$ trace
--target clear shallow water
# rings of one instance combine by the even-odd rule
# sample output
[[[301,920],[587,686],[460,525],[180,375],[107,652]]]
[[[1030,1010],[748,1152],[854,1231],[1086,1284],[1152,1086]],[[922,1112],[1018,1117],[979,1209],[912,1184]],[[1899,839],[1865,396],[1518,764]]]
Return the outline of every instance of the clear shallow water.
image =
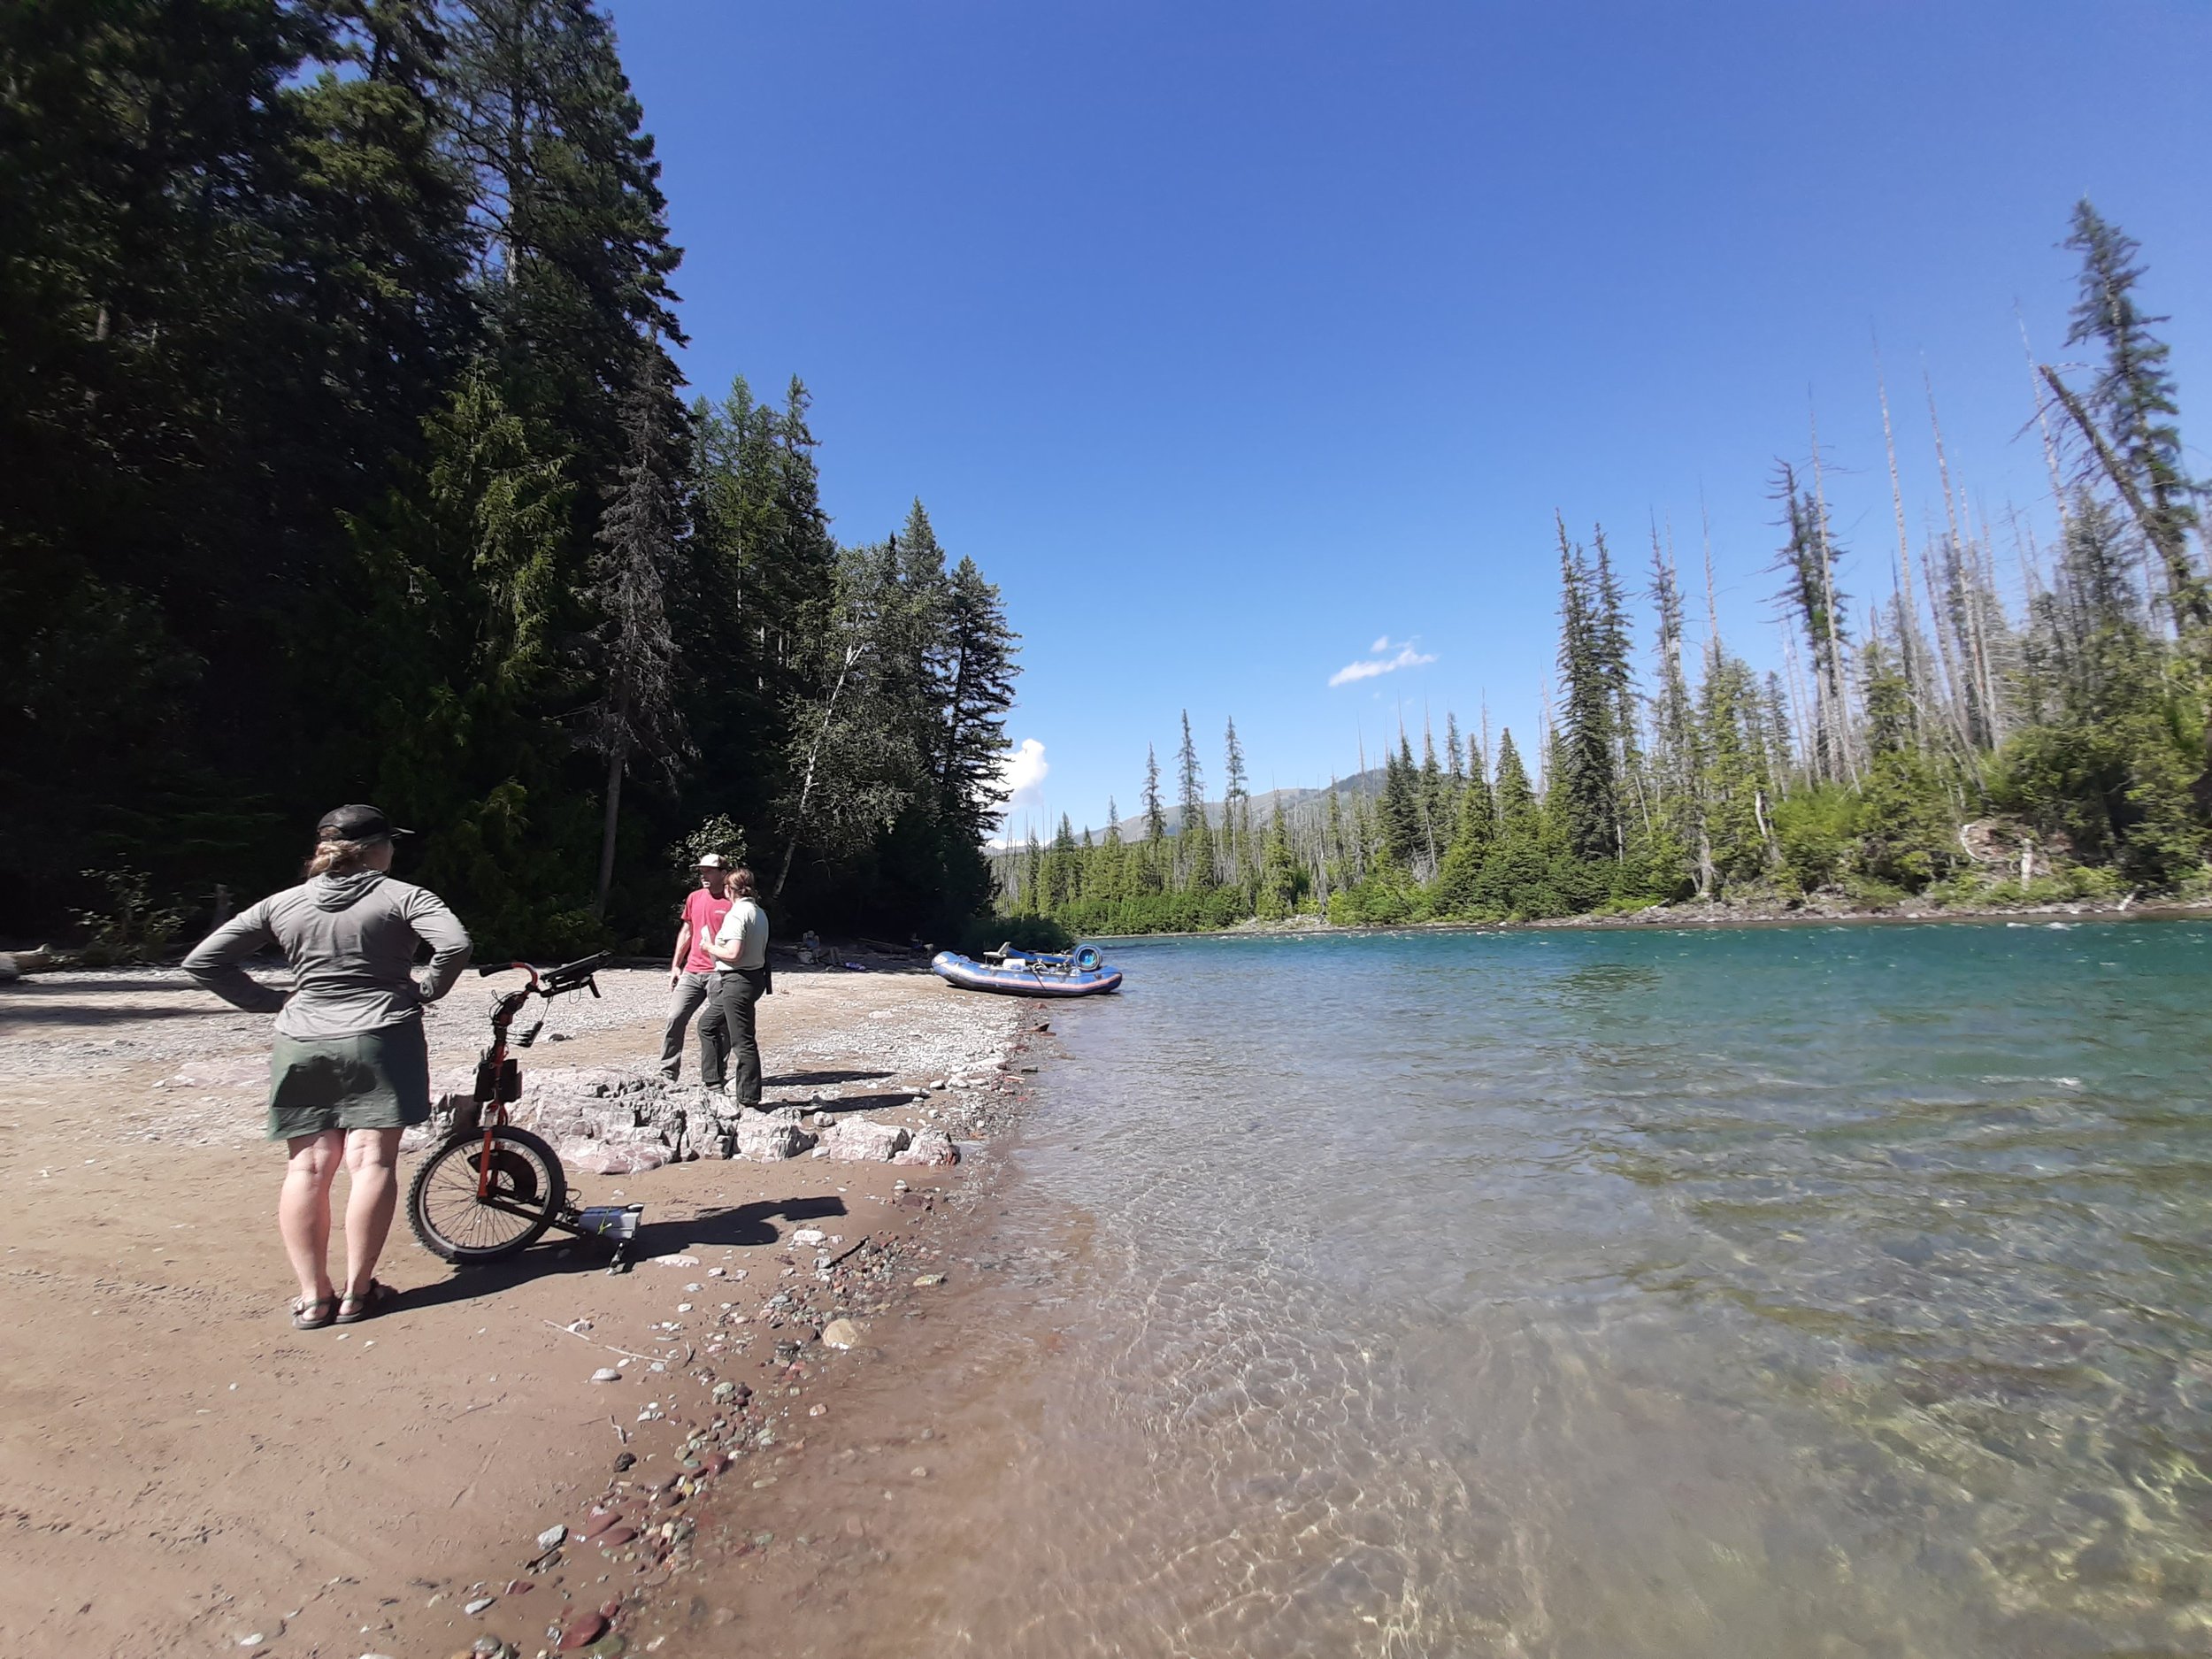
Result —
[[[1071,1057],[1049,1070],[999,1239],[1000,1263],[1025,1265],[958,1363],[995,1379],[956,1427],[970,1461],[902,1575],[900,1648],[1002,1654],[1709,1655],[2212,1655],[2212,926],[2079,924],[1195,941],[1118,948],[1124,996],[1052,1011]]]

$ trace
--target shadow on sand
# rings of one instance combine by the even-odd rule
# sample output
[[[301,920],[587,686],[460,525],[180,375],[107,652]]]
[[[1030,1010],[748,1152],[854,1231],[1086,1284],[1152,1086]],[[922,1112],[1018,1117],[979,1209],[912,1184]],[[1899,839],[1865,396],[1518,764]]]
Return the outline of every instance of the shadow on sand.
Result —
[[[647,1221],[639,1227],[630,1257],[639,1263],[688,1247],[755,1247],[777,1244],[789,1226],[849,1215],[844,1199],[833,1194],[748,1202],[679,1220]],[[520,1285],[549,1276],[604,1271],[612,1248],[597,1240],[579,1240],[557,1231],[517,1257],[489,1263],[455,1267],[446,1280],[399,1293],[388,1305],[391,1311],[399,1312],[495,1295]]]

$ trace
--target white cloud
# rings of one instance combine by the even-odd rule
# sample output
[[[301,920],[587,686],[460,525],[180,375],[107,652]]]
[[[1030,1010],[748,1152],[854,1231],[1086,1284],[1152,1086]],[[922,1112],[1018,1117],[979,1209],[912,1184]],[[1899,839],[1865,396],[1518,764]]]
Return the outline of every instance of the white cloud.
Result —
[[[1418,652],[1410,641],[1399,643],[1394,655],[1382,655],[1391,648],[1391,641],[1386,635],[1374,641],[1370,657],[1348,664],[1332,675],[1327,683],[1333,687],[1372,678],[1402,669],[1425,665],[1437,660],[1434,654]]]
[[[1002,754],[1000,759],[1001,782],[1008,793],[1006,806],[1009,812],[1019,806],[1034,806],[1041,801],[1041,786],[1050,768],[1045,757],[1045,744],[1031,737]]]

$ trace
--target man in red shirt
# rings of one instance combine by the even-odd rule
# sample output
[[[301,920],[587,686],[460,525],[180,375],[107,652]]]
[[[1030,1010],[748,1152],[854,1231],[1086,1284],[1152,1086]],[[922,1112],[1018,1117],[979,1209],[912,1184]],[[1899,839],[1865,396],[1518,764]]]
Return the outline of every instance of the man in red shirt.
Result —
[[[708,1010],[698,1018],[702,1073],[718,1075],[726,1068],[709,1062],[708,1050],[710,1045],[717,1058],[726,1059],[730,1036],[713,998],[716,963],[704,946],[716,935],[733,901],[726,887],[728,865],[719,855],[710,852],[702,856],[697,867],[701,886],[686,898],[672,960],[672,1002],[664,1034],[661,1071],[672,1082],[679,1077],[686,1028],[703,1002]]]

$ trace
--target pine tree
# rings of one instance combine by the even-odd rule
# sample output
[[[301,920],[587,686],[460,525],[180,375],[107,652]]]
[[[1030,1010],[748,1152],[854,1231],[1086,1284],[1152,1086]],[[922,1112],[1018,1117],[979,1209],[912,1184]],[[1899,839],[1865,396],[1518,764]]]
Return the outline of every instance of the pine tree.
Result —
[[[1181,886],[1189,892],[1202,892],[1212,888],[1216,880],[1212,843],[1203,790],[1202,777],[1187,710],[1182,713],[1182,741],[1179,757],[1179,821],[1177,839]]]
[[[1740,661],[1726,655],[1715,640],[1699,692],[1700,750],[1704,762],[1701,790],[1713,872],[1718,885],[1753,880],[1763,874],[1769,864],[1766,744],[1761,734],[1767,717],[1755,678]]]
[[[2177,423],[2177,396],[2169,367],[2170,348],[2150,331],[2167,319],[2144,315],[2133,296],[2145,268],[2135,263],[2140,245],[2097,213],[2086,197],[2078,204],[2065,247],[2082,254],[2084,269],[2067,344],[2097,343],[2107,354],[2104,365],[2085,398],[2070,391],[2053,369],[2042,372],[2130,507],[2162,568],[2167,598],[2180,626],[2192,631],[2212,627],[2212,595],[2188,547],[2187,534],[2200,524],[2195,503],[2200,488],[2185,470]]]
[[[1423,757],[1418,781],[1421,833],[1419,871],[1422,880],[1432,879],[1450,841],[1449,793],[1444,773],[1440,766],[1432,734],[1425,720]]]
[[[1378,810],[1378,830],[1382,856],[1400,872],[1413,871],[1425,841],[1421,818],[1418,780],[1406,734],[1401,730],[1399,748],[1385,753],[1384,782]]]
[[[1795,469],[1787,462],[1778,463],[1774,498],[1782,503],[1787,538],[1775,565],[1786,580],[1777,603],[1802,629],[1810,657],[1813,683],[1809,737],[1810,770],[1816,780],[1839,783],[1853,776],[1849,708],[1842,659],[1849,640],[1839,611],[1844,596],[1836,589],[1832,573],[1835,553],[1824,505],[1812,490],[1801,488]]]
[[[933,770],[939,796],[938,815],[946,864],[944,903],[956,913],[979,907],[988,895],[979,848],[1008,795],[1000,762],[1006,748],[1005,717],[1013,705],[1018,637],[1007,622],[998,588],[986,580],[972,559],[964,557],[952,571],[939,618],[943,641],[928,706],[941,718],[942,729]]]
[[[455,148],[479,179],[477,211],[488,229],[481,293],[493,326],[502,380],[519,407],[576,435],[592,472],[620,449],[613,388],[623,384],[634,340],[652,334],[682,344],[669,280],[681,256],[669,242],[658,165],[605,18],[588,0],[473,0],[448,20],[453,47],[447,80],[457,118]]]
[[[1248,778],[1242,749],[1233,718],[1227,723],[1225,746],[1225,772],[1224,806],[1224,829],[1226,841],[1227,877],[1231,884],[1241,887],[1246,883],[1247,867],[1255,856],[1250,841]]]
[[[1305,872],[1292,849],[1279,795],[1273,804],[1269,829],[1261,856],[1256,912],[1263,919],[1282,920],[1297,912],[1305,887]]]
[[[593,654],[602,694],[588,718],[585,743],[605,762],[605,787],[595,916],[603,916],[613,877],[622,786],[631,757],[643,755],[659,763],[671,780],[687,743],[673,694],[678,648],[670,624],[668,594],[677,547],[687,528],[679,483],[687,465],[681,410],[673,398],[665,357],[654,343],[641,351],[623,414],[629,449],[602,521],[588,600],[598,616]]]
[[[1494,789],[1500,834],[1534,835],[1540,813],[1535,793],[1512,739],[1509,728],[1502,729],[1496,763]]]
[[[1571,856],[1587,864],[1617,859],[1624,850],[1615,730],[1617,679],[1594,575],[1578,549],[1570,544],[1562,522],[1558,531],[1562,580],[1562,632],[1558,664],[1565,697],[1563,725],[1554,735],[1559,756],[1546,772],[1557,801],[1559,825]]]
[[[1655,528],[1653,538],[1651,598],[1656,613],[1659,681],[1655,704],[1656,781],[1664,827],[1680,847],[1695,851],[1700,894],[1710,884],[1710,859],[1703,818],[1702,772],[1697,724],[1684,667],[1684,607],[1675,568]]]

